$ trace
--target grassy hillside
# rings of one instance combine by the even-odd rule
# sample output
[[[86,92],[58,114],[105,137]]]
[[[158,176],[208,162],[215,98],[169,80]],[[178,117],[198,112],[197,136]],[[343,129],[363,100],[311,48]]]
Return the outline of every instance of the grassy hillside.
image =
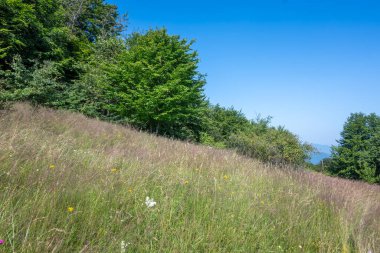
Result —
[[[380,186],[327,177],[322,175],[272,167],[237,155],[230,151],[213,149],[144,134],[119,126],[86,118],[78,114],[41,109],[35,109],[19,103],[11,111],[0,113],[0,240],[4,240],[0,252],[336,252],[380,252]],[[154,207],[147,207],[145,202],[147,195],[157,203]]]

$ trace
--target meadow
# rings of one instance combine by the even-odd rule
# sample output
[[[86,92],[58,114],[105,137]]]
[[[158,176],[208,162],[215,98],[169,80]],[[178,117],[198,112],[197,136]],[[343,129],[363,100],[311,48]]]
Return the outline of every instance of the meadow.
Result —
[[[330,177],[289,166],[274,166],[241,156],[230,150],[217,149],[169,139],[141,132],[125,127],[87,118],[77,113],[32,107],[26,104],[16,104],[12,109],[0,112],[0,225],[0,252],[338,252],[380,252],[380,186]]]

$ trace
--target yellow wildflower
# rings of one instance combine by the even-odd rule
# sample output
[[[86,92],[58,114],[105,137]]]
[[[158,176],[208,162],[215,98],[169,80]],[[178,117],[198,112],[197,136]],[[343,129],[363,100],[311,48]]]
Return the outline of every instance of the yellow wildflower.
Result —
[[[113,173],[117,173],[118,171],[118,169],[116,168],[112,168],[111,171]]]
[[[129,193],[132,193],[133,191],[132,187],[131,189],[130,187],[128,190]]]
[[[349,251],[349,249],[346,243],[343,244],[342,253],[348,253]]]
[[[190,181],[186,180],[184,182],[185,185],[189,184],[189,182]]]
[[[52,164],[48,167],[51,169],[55,169],[55,165],[53,164]]]
[[[225,181],[226,179],[226,182],[229,178],[229,176],[228,175],[224,175],[223,177]]]
[[[67,210],[70,214],[71,213],[74,211],[74,207],[68,207]]]

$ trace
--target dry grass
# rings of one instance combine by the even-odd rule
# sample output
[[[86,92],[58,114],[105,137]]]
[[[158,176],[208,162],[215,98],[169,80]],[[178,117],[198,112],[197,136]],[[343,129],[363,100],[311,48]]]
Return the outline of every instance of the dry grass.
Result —
[[[274,167],[239,156],[232,151],[220,150],[162,138],[103,122],[86,118],[82,115],[45,109],[36,109],[24,104],[17,104],[12,110],[0,113],[0,236],[5,242],[0,248],[0,252],[121,252],[121,241],[126,243],[125,252],[374,252],[380,252],[380,186],[327,177],[319,174]],[[146,196],[153,197],[157,204],[154,208],[147,208],[144,203]]]

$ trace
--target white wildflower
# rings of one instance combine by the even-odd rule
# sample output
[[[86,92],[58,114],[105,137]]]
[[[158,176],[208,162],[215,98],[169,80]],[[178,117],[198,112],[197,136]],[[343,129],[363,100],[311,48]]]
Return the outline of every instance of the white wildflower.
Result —
[[[151,199],[148,197],[146,197],[145,203],[148,208],[150,208],[154,207],[157,203],[155,202],[153,198]]]
[[[121,241],[121,246],[120,244],[121,248],[121,253],[125,253],[127,248],[131,243],[123,241]]]

